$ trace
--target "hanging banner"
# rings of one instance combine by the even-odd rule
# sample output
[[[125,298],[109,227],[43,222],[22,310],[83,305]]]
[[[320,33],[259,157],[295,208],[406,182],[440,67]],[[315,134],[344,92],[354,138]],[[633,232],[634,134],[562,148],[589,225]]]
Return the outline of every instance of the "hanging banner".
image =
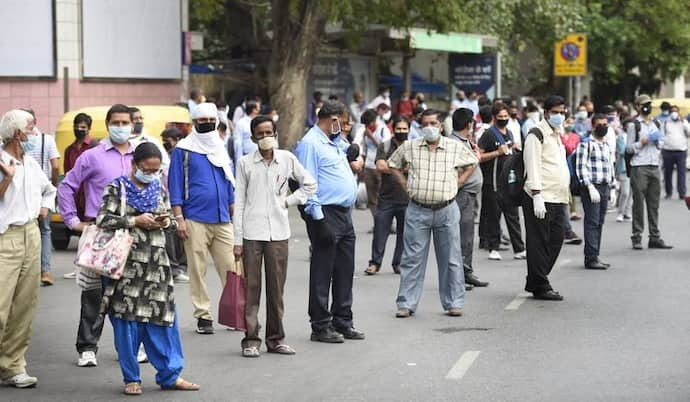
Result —
[[[448,55],[450,80],[451,83],[454,87],[453,93],[457,90],[462,90],[468,93],[472,91],[493,97],[495,91],[496,79],[496,54],[468,54],[452,53]]]

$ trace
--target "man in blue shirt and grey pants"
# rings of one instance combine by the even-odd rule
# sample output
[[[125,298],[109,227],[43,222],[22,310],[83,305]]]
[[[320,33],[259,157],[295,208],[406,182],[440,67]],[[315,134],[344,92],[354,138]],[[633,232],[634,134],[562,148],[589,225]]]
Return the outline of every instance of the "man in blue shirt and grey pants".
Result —
[[[310,265],[309,302],[309,312],[312,329],[311,340],[329,343],[342,343],[346,339],[364,339],[364,334],[354,328],[352,309],[352,293],[354,266],[355,236],[351,214],[356,199],[357,185],[349,165],[346,153],[340,147],[340,117],[345,110],[345,106],[339,102],[326,101],[318,113],[318,121],[305,135],[295,149],[296,156],[309,173],[317,180],[318,186],[317,192],[307,201],[304,211],[304,215],[312,247],[312,253]],[[333,299],[329,310],[329,294],[332,286]]]

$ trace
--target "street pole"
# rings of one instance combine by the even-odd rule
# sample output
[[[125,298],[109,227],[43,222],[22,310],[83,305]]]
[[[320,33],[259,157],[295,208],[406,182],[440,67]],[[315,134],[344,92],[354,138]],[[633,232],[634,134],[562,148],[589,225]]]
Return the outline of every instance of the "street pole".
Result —
[[[566,95],[567,103],[571,111],[574,110],[573,97],[573,77],[569,75],[568,80]]]
[[[582,77],[579,76],[575,77],[575,82],[574,95],[575,93],[574,100],[574,105],[578,104],[581,97],[581,78]]]
[[[496,98],[500,98],[502,95],[502,72],[501,53],[497,51],[496,56]]]
[[[190,74],[189,69],[189,65],[182,63],[182,80],[180,90],[180,101],[183,102],[187,99],[188,94],[190,93],[189,88],[189,78]],[[181,0],[181,24],[182,32],[189,32],[189,0]]]

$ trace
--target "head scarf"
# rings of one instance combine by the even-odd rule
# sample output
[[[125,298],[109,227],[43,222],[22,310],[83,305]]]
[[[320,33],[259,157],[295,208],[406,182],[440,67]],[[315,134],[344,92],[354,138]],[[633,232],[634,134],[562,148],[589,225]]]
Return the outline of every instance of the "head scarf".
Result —
[[[180,141],[177,145],[178,148],[205,155],[211,164],[215,166],[223,169],[226,179],[230,181],[234,187],[234,178],[232,171],[229,157],[225,149],[224,143],[217,130],[206,133],[198,133],[195,126],[191,134]],[[201,118],[213,118],[217,119],[217,109],[214,103],[201,103],[192,111],[191,116],[193,120]]]

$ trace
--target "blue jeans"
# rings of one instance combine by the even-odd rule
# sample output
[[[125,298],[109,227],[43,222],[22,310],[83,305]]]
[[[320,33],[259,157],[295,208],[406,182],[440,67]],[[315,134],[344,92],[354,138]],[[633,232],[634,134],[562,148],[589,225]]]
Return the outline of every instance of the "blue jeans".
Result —
[[[602,184],[594,184],[600,196],[600,203],[592,203],[587,187],[583,187],[581,191],[581,196],[584,212],[584,220],[583,224],[585,244],[584,249],[585,265],[591,264],[597,261],[600,253],[603,226],[608,206],[608,201],[610,193],[610,189],[608,183]]]
[[[410,203],[407,208],[405,220],[404,241],[403,253],[400,268],[400,284],[398,296],[396,301],[398,308],[405,308],[415,311],[422,293],[431,237],[433,233],[435,254],[437,259],[439,287],[439,294],[442,306],[446,311],[450,308],[458,308],[464,306],[464,274],[463,270],[459,228],[460,216],[456,201],[436,211]]]
[[[673,192],[673,174],[674,168],[677,172],[677,188],[678,194],[681,199],[685,197],[686,193],[686,165],[687,151],[677,151],[663,150],[662,152],[664,175],[664,181],[666,196],[670,197]]]
[[[39,218],[39,226],[41,237],[41,272],[43,273],[51,271],[51,258],[52,248],[51,237],[50,218],[50,214],[44,218]]]

